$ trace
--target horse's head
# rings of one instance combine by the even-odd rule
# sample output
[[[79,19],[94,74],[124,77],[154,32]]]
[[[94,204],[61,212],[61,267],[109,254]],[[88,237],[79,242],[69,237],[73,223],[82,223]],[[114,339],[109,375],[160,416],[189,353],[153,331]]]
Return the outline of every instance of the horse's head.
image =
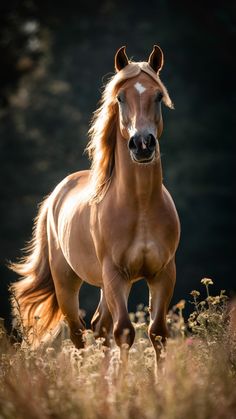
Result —
[[[157,76],[163,65],[163,54],[159,46],[155,46],[148,60],[148,63],[139,63],[142,64],[147,64],[139,74],[126,80],[120,85],[117,95],[117,99],[119,111],[119,127],[123,138],[127,140],[127,144],[133,161],[140,163],[151,163],[159,154],[159,149],[158,140],[161,135],[163,127],[161,108],[161,103],[166,91],[162,83],[158,83],[158,78]],[[124,71],[126,66],[131,65],[125,52],[125,47],[121,47],[117,52],[115,58],[115,67],[117,72]],[[150,70],[145,72],[145,68]]]

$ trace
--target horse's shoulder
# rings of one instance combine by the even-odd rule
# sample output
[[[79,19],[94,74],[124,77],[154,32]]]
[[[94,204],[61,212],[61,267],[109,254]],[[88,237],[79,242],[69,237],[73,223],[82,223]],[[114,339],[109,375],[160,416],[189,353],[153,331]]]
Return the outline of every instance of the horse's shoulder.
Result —
[[[84,181],[88,180],[90,172],[90,170],[85,170],[81,171],[78,171],[68,175],[64,180],[64,181],[67,185],[67,183],[75,182]]]
[[[86,170],[82,171],[78,171],[68,175],[59,183],[55,189],[56,192],[74,189],[75,187],[81,184],[83,184],[87,182],[89,178],[89,174],[90,172],[89,170]]]
[[[89,175],[90,171],[88,170],[83,170],[85,171],[80,171],[72,173],[67,176],[57,185],[53,191],[50,196],[50,201],[53,207],[57,207],[60,206],[71,193],[77,192],[85,186],[86,186],[89,178]]]

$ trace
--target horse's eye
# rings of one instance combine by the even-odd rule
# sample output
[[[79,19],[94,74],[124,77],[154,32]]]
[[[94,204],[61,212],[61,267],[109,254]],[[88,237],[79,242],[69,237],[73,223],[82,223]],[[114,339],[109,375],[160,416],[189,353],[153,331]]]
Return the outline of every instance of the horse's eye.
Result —
[[[117,95],[117,99],[119,103],[124,103],[124,95],[121,93]]]
[[[156,96],[155,101],[156,103],[161,102],[161,101],[163,98],[163,93],[162,92],[158,92],[158,94]]]

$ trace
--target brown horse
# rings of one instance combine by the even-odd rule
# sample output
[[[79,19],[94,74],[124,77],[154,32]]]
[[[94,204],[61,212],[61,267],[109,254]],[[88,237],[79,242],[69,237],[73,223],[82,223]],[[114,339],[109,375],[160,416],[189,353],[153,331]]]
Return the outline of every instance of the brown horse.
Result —
[[[80,316],[78,294],[83,281],[101,288],[101,299],[92,320],[92,328],[97,336],[103,336],[107,340],[112,329],[117,346],[129,347],[133,344],[135,332],[127,311],[127,300],[133,282],[145,277],[150,291],[150,318],[149,335],[158,356],[159,350],[157,335],[165,341],[167,335],[166,314],[175,284],[175,254],[179,241],[180,229],[178,217],[172,198],[162,183],[162,170],[159,146],[159,140],[163,127],[161,111],[161,101],[171,108],[172,103],[166,89],[160,80],[159,73],[163,65],[163,54],[159,46],[155,46],[147,62],[129,62],[124,47],[119,49],[115,57],[116,74],[111,78],[104,91],[100,108],[96,111],[90,131],[90,140],[88,151],[92,161],[91,170],[77,172],[65,178],[42,204],[35,225],[34,235],[26,256],[20,263],[10,266],[23,278],[11,287],[17,300],[24,326],[32,329],[37,318],[37,337],[40,341],[48,330],[55,328],[62,316],[68,322],[71,338],[77,348],[83,347],[83,333],[85,326]],[[36,337],[32,334],[32,344]]]

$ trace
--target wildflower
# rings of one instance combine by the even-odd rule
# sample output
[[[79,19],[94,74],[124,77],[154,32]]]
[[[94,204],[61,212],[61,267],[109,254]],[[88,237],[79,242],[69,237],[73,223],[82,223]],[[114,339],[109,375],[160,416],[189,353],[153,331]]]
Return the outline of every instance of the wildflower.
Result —
[[[219,300],[225,301],[229,299],[229,297],[225,295],[226,290],[221,290],[219,298],[221,299]]]
[[[153,348],[151,347],[147,347],[144,351],[144,355],[149,357],[153,357]]]
[[[213,302],[212,300],[212,304],[216,305],[220,303],[220,296],[215,296]]]
[[[162,336],[153,334],[155,342],[156,342],[156,347],[160,349],[163,349],[164,347],[163,341],[163,337]]]
[[[209,285],[213,285],[213,281],[209,278],[203,278],[201,281],[201,283],[205,285],[206,286],[207,296],[208,297],[210,296],[209,291]]]
[[[21,348],[21,343],[19,342],[15,342],[13,345],[14,349],[17,350]]]
[[[131,322],[134,322],[135,320],[135,314],[132,312],[130,312],[129,315]]]
[[[191,319],[189,319],[188,324],[191,329],[194,328],[195,325],[196,327],[197,323],[196,321],[191,321]]]
[[[176,304],[176,308],[180,309],[178,310],[183,310],[185,307],[185,300],[181,299],[183,300],[181,300]]]
[[[49,389],[47,392],[47,393],[49,397],[49,398],[53,400],[55,397],[55,390],[53,389]]]
[[[206,325],[207,321],[209,318],[209,317],[208,313],[204,312],[203,312],[199,314],[197,318],[197,322],[202,326]]]
[[[137,320],[138,318],[138,322],[145,322],[145,314],[147,314],[143,311],[138,311],[135,313]]]
[[[219,296],[220,300],[225,301],[229,299],[229,297],[225,295],[221,295]]]
[[[186,341],[185,340],[187,346],[191,346],[195,343],[194,342],[193,338],[187,338]]]
[[[209,285],[213,285],[213,283],[212,279],[208,278],[203,278],[201,281],[201,283],[207,286]]]
[[[200,292],[196,290],[194,290],[189,293],[194,297],[198,297],[200,294]]]
[[[162,342],[162,336],[158,335],[155,336],[155,341]]]
[[[47,355],[51,357],[53,357],[55,354],[55,349],[52,347],[48,347],[46,350]]]
[[[141,337],[141,338],[138,339],[137,344],[138,345],[142,345],[140,346],[145,345],[147,344],[147,339]]]
[[[214,297],[210,296],[209,295],[206,299],[208,303],[209,304],[213,304],[214,302]]]
[[[92,330],[87,329],[86,331],[83,331],[82,338],[86,345],[87,346],[89,346],[93,344],[94,342],[95,344],[95,338]]]

